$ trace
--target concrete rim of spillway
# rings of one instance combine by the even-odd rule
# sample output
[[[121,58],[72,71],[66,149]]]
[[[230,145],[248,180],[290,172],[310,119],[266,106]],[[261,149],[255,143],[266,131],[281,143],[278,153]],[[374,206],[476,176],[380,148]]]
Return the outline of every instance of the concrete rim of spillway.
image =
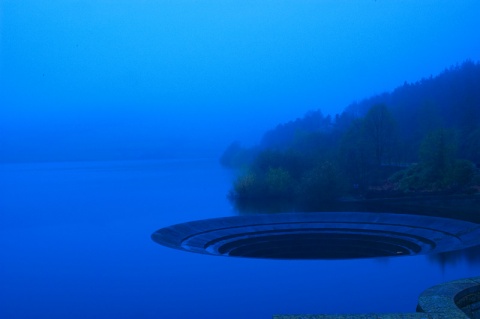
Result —
[[[194,253],[235,257],[277,259],[347,259],[404,256],[423,254],[430,254],[463,249],[480,244],[480,225],[465,221],[447,218],[405,214],[350,212],[324,212],[320,213],[300,213],[266,214],[217,218],[193,221],[174,225],[160,229],[152,234],[153,241],[164,246]]]

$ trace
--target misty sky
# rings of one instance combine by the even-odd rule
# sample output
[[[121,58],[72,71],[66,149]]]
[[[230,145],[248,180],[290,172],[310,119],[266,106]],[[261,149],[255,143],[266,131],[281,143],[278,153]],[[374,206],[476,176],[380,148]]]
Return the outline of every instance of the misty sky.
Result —
[[[131,158],[155,156],[170,157],[196,154],[200,156],[217,155],[231,141],[237,139],[247,144],[255,143],[266,129],[301,116],[308,110],[321,109],[326,115],[341,112],[349,103],[440,72],[450,66],[468,59],[480,61],[480,1],[402,0],[310,0],[241,0],[171,0],[0,0],[0,161]]]

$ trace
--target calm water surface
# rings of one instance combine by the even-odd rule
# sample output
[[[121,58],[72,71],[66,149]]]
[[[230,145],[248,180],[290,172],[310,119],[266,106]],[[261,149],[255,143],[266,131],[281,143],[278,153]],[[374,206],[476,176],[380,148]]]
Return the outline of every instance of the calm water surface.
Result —
[[[436,258],[429,256],[337,261],[292,261],[228,258],[186,253],[162,247],[151,240],[149,235],[156,229],[176,223],[214,217],[231,216],[236,214],[226,197],[232,178],[231,173],[220,168],[215,159],[160,161],[81,163],[5,164],[0,167],[0,318],[263,318],[271,318],[272,314],[313,313],[410,312],[415,310],[418,295],[426,288],[442,282],[480,274],[480,260],[459,254],[449,257]]]

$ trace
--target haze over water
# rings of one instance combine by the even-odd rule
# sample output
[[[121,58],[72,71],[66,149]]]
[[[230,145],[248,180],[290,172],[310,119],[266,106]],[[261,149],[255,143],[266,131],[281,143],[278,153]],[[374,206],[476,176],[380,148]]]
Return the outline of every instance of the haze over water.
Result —
[[[2,0],[0,4],[0,161],[31,161],[157,158],[192,156],[218,156],[228,143],[237,139],[247,144],[255,144],[265,130],[300,116],[310,109],[320,109],[326,114],[339,113],[351,102],[439,73],[446,68],[469,59],[480,61],[479,2],[475,1],[248,1],[76,1]]]

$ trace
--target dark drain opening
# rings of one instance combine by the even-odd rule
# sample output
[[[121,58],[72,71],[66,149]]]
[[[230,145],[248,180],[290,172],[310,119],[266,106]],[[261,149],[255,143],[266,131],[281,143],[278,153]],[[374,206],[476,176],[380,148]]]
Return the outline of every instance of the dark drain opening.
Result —
[[[410,241],[382,236],[351,234],[312,233],[306,234],[299,233],[295,234],[285,234],[254,237],[229,242],[217,248],[218,254],[239,257],[265,258],[276,259],[347,259],[360,258],[383,257],[415,254],[421,250],[420,246]]]

